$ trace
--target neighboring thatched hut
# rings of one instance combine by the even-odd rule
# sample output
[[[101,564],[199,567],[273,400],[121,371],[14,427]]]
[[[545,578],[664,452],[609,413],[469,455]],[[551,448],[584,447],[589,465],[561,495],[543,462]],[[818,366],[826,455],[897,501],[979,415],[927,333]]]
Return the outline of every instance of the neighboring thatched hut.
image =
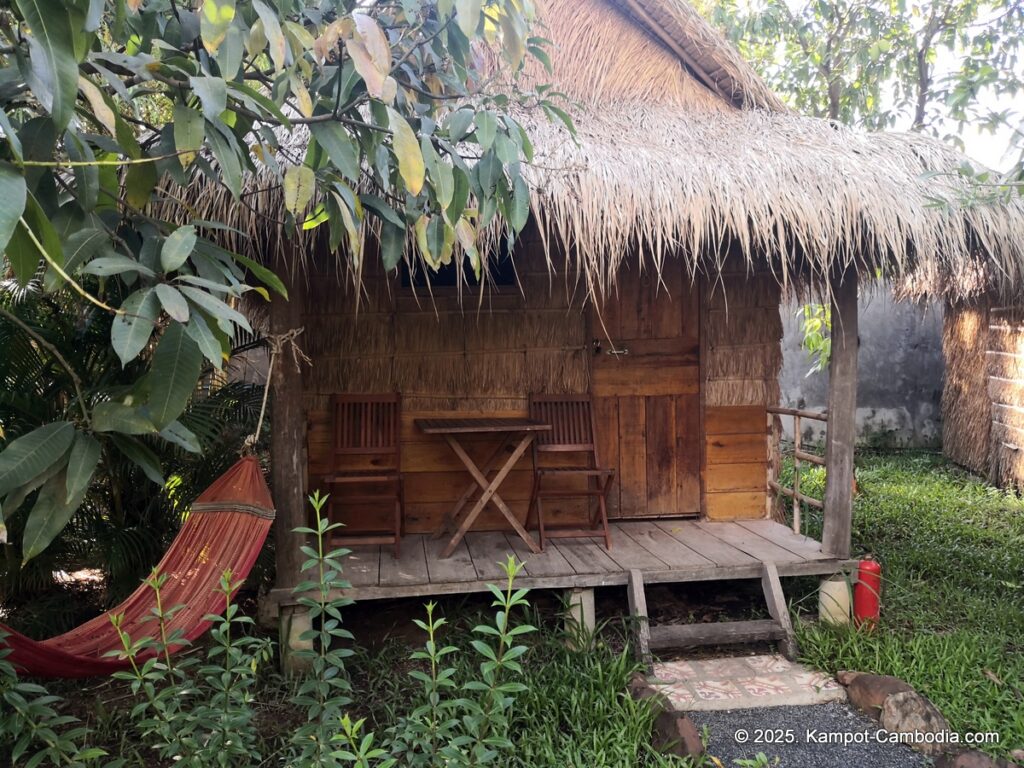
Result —
[[[998,486],[1024,490],[1024,305],[1011,299],[1000,299],[997,294],[985,293],[974,298],[948,302],[945,308],[943,350],[946,361],[946,380],[943,396],[943,452],[949,459],[983,476]]]
[[[271,325],[276,332],[304,326],[303,343],[314,364],[299,374],[289,364],[275,368],[272,451],[279,534],[306,521],[305,492],[332,471],[328,401],[332,393],[403,393],[401,441],[408,535],[434,531],[457,499],[466,477],[448,446],[414,427],[415,418],[443,415],[525,415],[529,393],[591,393],[602,460],[617,471],[609,502],[613,520],[698,518],[691,528],[645,522],[620,530],[611,550],[571,544],[527,566],[527,584],[554,587],[625,583],[632,569],[661,581],[758,576],[761,562],[776,562],[780,573],[826,573],[842,567],[849,554],[856,375],[857,281],[986,272],[1015,285],[1024,269],[1024,205],[955,209],[966,184],[956,172],[964,158],[938,141],[917,135],[869,134],[790,113],[732,48],[683,0],[546,0],[541,14],[552,42],[555,86],[577,102],[578,144],[553,125],[525,116],[538,156],[528,172],[534,187],[532,224],[480,293],[463,302],[456,287],[435,286],[428,294],[414,265],[388,274],[369,256],[358,286],[334,268],[345,258],[314,250],[303,254],[307,272],[293,277],[290,301],[271,304]],[[769,517],[774,461],[771,409],[779,404],[780,296],[789,289],[831,298],[835,315],[826,463],[828,472],[822,544],[749,523]],[[521,553],[521,542],[500,537],[506,518],[486,509],[473,530],[496,532],[497,539],[474,538],[459,569],[435,559],[430,539],[417,539],[399,564],[378,551],[355,559],[350,575],[365,597],[479,590],[505,543]],[[525,457],[501,486],[513,514],[524,521],[533,478]],[[267,230],[267,218],[245,214],[234,223],[256,242],[298,249]],[[294,547],[278,545],[279,601],[299,577]],[[556,520],[581,515],[581,505],[567,502],[549,510]],[[276,211],[280,203],[271,193],[254,199],[257,210]],[[954,200],[952,211],[931,204],[936,196]]]

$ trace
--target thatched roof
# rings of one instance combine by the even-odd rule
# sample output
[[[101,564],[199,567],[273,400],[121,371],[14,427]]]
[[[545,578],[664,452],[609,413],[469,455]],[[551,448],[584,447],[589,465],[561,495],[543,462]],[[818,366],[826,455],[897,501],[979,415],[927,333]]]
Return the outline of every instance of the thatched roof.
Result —
[[[752,263],[769,263],[783,283],[828,288],[827,275],[855,263],[865,276],[907,281],[955,296],[965,291],[962,276],[972,275],[1005,291],[1024,285],[1024,202],[960,207],[969,186],[957,171],[965,159],[954,150],[926,136],[891,133],[865,133],[789,112],[736,51],[683,0],[544,0],[540,33],[553,41],[554,75],[528,73],[556,85],[573,99],[578,141],[538,116],[522,115],[538,154],[527,172],[535,190],[533,208],[553,252],[567,253],[569,273],[582,276],[592,291],[605,293],[623,259],[639,259],[658,270],[666,257],[680,257],[690,272],[714,270],[726,250],[739,250]],[[263,244],[281,209],[280,194],[272,189],[246,200],[266,218],[208,191],[195,197],[223,217],[225,210],[238,212],[233,224]]]

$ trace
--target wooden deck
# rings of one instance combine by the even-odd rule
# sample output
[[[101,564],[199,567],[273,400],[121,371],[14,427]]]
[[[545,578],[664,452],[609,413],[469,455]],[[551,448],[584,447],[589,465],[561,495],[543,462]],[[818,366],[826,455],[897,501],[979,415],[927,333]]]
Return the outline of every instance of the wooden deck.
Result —
[[[355,547],[345,561],[345,578],[353,584],[348,596],[361,600],[485,591],[487,583],[499,583],[504,576],[499,563],[512,553],[526,564],[516,584],[533,589],[626,585],[630,569],[641,570],[645,584],[752,578],[761,578],[763,562],[774,562],[780,576],[825,575],[851,569],[854,561],[835,558],[822,553],[820,543],[771,520],[712,522],[685,520],[613,522],[611,551],[596,540],[550,539],[544,553],[532,554],[514,532],[470,532],[447,560],[439,557],[445,542],[423,535],[409,535],[402,539],[400,560],[393,559],[389,546]]]

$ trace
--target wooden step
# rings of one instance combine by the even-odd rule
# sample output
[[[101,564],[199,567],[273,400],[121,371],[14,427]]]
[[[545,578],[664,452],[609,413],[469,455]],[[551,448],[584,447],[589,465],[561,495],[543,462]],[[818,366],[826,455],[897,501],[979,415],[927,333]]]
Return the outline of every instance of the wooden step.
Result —
[[[663,625],[649,627],[649,645],[652,650],[708,645],[721,645],[785,639],[787,635],[786,630],[775,620],[760,620],[721,622],[681,625]]]

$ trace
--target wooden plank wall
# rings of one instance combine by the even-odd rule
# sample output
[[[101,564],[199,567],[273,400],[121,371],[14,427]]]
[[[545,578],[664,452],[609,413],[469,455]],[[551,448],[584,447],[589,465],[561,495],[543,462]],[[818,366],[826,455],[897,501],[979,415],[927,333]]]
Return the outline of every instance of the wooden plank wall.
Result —
[[[304,374],[305,403],[309,419],[308,470],[310,489],[321,486],[319,477],[330,471],[329,395],[338,392],[401,392],[403,396],[402,458],[405,480],[407,533],[430,532],[462,492],[469,478],[460,462],[439,437],[422,435],[412,422],[417,418],[447,415],[456,410],[466,415],[526,416],[528,392],[586,392],[589,386],[589,341],[582,297],[574,296],[562,277],[551,278],[535,240],[523,240],[525,255],[516,259],[525,299],[517,286],[507,286],[485,298],[484,306],[478,313],[475,296],[465,296],[461,305],[451,289],[436,289],[434,300],[421,289],[419,299],[377,270],[366,275],[357,313],[351,290],[340,287],[334,276],[311,280],[303,341],[313,363]],[[501,487],[504,500],[524,519],[531,489],[532,465],[527,454]],[[374,528],[387,510],[363,509],[344,518],[354,530]],[[544,507],[552,522],[581,513],[582,502],[571,500]],[[469,439],[465,442],[473,458],[481,462],[498,445],[494,439]],[[505,528],[501,515],[488,508],[474,527],[481,530]]]
[[[781,365],[782,324],[779,312],[780,288],[771,274],[748,275],[743,265],[725,269],[722,280],[706,288],[704,307],[704,403],[705,409],[704,504],[707,518],[713,520],[762,518],[768,513],[766,483],[769,470],[768,422],[765,407],[779,403],[778,376]]]

